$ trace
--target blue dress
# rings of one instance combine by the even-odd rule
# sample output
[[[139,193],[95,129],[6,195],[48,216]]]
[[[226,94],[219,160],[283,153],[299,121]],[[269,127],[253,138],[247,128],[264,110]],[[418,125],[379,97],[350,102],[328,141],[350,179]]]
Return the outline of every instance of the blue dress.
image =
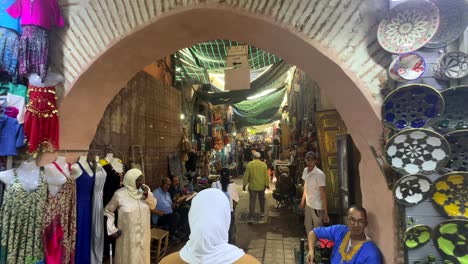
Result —
[[[344,225],[335,225],[328,227],[318,227],[313,230],[317,238],[320,239],[324,238],[333,241],[335,244],[332,253],[331,259],[331,263],[344,264],[382,264],[382,257],[381,253],[375,244],[371,241],[367,241],[355,246],[349,253],[346,253],[344,249],[346,247],[349,237],[349,228]]]
[[[91,233],[92,211],[93,205],[92,200],[95,178],[95,172],[90,176],[79,162],[77,163],[82,171],[81,176],[76,181],[77,210],[77,222],[76,231],[77,229],[76,240],[75,263],[84,264],[90,264],[91,260]],[[88,163],[90,167],[92,166]]]

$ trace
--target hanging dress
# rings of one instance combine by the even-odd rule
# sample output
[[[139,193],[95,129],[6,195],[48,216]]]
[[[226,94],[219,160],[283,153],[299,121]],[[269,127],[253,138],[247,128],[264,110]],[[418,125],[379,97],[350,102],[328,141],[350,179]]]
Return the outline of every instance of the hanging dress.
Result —
[[[96,172],[93,172],[93,175],[89,175],[80,162],[77,163],[82,171],[81,176],[76,179],[77,211],[77,221],[76,248],[75,263],[84,264],[89,264],[91,256],[91,230],[92,206],[92,197],[94,188],[95,176]],[[89,167],[92,168],[90,164],[88,163]]]
[[[0,210],[0,263],[17,264],[29,264],[44,263],[42,236],[43,217],[47,195],[47,186],[44,179],[43,170],[40,171],[40,181],[36,189],[28,194],[24,188],[15,169],[13,183],[5,190],[4,202]]]
[[[54,197],[49,193],[44,216],[43,245],[44,243],[45,260],[47,264],[70,264],[75,263],[75,250],[76,228],[76,182],[65,174],[62,168],[55,162],[53,162],[54,165],[67,179],[62,188]]]
[[[29,146],[28,151],[31,153],[35,153],[39,151],[47,151],[51,152],[55,150],[59,149],[59,123],[55,89],[55,87],[43,87],[29,86],[29,101],[27,105],[24,123],[24,132]]]
[[[104,237],[104,218],[103,193],[104,185],[106,181],[106,171],[99,165],[97,168],[95,175],[95,180],[93,196],[92,226],[91,235],[91,264],[99,264],[103,263]]]

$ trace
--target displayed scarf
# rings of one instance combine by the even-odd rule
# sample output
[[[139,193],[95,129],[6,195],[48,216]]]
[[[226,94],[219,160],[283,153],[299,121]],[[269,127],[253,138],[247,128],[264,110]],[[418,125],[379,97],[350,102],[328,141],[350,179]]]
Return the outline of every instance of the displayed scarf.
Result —
[[[195,196],[192,202],[189,214],[189,221],[191,232],[189,240],[181,250],[179,254],[183,261],[193,264],[206,264],[233,263],[241,258],[245,254],[243,250],[233,245],[228,244],[228,234],[231,218],[231,213],[230,202],[224,193],[218,189],[210,188],[202,191]]]
[[[139,192],[136,186],[136,179],[138,179],[143,173],[138,169],[129,169],[124,176],[123,184],[126,188],[127,194],[132,198],[139,200],[143,197],[143,193]]]

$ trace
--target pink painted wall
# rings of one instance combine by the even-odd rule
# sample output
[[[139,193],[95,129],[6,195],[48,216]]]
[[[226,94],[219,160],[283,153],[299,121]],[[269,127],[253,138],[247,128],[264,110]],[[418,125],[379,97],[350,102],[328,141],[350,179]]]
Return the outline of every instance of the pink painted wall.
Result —
[[[321,47],[316,43],[274,22],[239,11],[214,8],[191,8],[165,14],[159,17],[150,25],[137,29],[131,34],[120,40],[99,56],[77,80],[61,106],[61,147],[71,149],[83,149],[89,146],[104,111],[113,98],[131,77],[145,66],[158,58],[162,58],[182,48],[187,47],[199,42],[215,39],[229,39],[250,44],[276,54],[290,63],[298,66],[319,84],[323,92],[337,108],[362,155],[362,161],[360,166],[363,203],[370,213],[369,233],[376,241],[385,256],[387,263],[392,263],[396,254],[396,235],[393,198],[377,165],[369,148],[369,144],[380,150],[382,125],[380,119],[380,107],[371,96],[361,80],[342,64],[337,64],[339,60],[332,51]]]

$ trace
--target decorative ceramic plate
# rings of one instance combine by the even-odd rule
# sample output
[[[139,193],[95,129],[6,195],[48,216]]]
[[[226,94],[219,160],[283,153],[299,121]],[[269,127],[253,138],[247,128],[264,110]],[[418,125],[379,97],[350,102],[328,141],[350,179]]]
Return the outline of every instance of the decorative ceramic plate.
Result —
[[[441,223],[434,228],[434,244],[438,250],[444,258],[444,259],[452,261],[454,263],[459,263],[464,264],[468,263],[468,221],[464,220],[449,220]]]
[[[431,180],[425,176],[421,175],[407,175],[397,181],[394,188],[394,192],[396,200],[401,204],[408,206],[416,205],[420,203],[425,200],[432,195],[433,187]]]
[[[380,23],[378,29],[377,37],[380,44],[384,49],[392,53],[404,53],[413,51],[419,49],[430,41],[436,33],[439,26],[440,18],[438,8],[432,3],[425,0],[410,0],[396,6],[390,10],[389,14]]]
[[[455,87],[442,91],[441,93],[444,99],[445,105],[445,111],[441,114],[435,127],[439,131],[445,134],[446,133],[456,130],[468,129],[468,109],[467,105],[468,101],[468,85],[461,86]]]
[[[459,130],[461,131],[456,131],[446,134],[445,137],[449,144],[451,151],[450,159],[446,166],[449,171],[457,171],[459,172],[464,171],[464,172],[468,171],[468,130]]]
[[[422,76],[426,68],[426,64],[422,56],[421,56],[416,53],[407,53],[399,56],[395,64],[395,72],[402,78],[406,80],[414,80]]]
[[[463,218],[468,219],[468,172],[452,172],[444,175],[435,181],[434,184],[433,203],[446,215],[453,218]]]
[[[432,39],[424,47],[431,48],[440,48],[446,46],[456,40],[464,31],[468,25],[468,6],[464,0],[432,0],[433,3],[438,7],[440,15],[440,24],[438,29],[436,33]]]
[[[434,77],[447,80],[450,79],[457,79],[465,77],[468,73],[468,54],[460,51],[452,51],[454,52],[449,52],[443,55],[439,58],[437,60],[433,65],[433,69]]]
[[[400,132],[393,136],[387,143],[385,147],[385,156],[388,163],[395,171],[404,174],[430,174],[436,171],[440,167],[444,167],[448,160],[450,155],[450,149],[448,143],[443,136],[433,131],[425,129],[408,129]]]
[[[424,245],[431,240],[432,236],[432,230],[429,226],[425,225],[416,225],[406,230],[403,239],[403,244],[406,248],[411,249],[419,248],[420,247]]]
[[[428,126],[434,123],[437,117],[443,113],[445,105],[442,95],[435,89],[429,86],[421,84],[413,84],[409,85],[403,86],[391,92],[384,100],[382,111],[382,116],[386,125],[393,129],[398,130],[409,128],[420,128]]]
[[[398,60],[398,58],[395,58],[397,59],[393,60],[389,67],[388,71],[389,73],[389,77],[393,80],[399,82],[403,82],[407,81],[398,75],[395,69],[395,66]]]

